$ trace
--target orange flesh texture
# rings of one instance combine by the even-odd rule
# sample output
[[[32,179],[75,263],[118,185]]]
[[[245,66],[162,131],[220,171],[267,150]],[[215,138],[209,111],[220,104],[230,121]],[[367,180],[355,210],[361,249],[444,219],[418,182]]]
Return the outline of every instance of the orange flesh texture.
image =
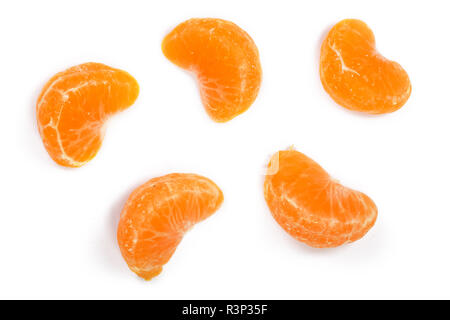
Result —
[[[333,180],[321,166],[300,152],[293,150],[277,152],[271,160],[271,166],[274,161],[278,161],[279,169],[274,175],[266,175],[264,187],[264,193],[266,201],[274,218],[285,231],[298,240],[311,246],[319,248],[334,247],[357,240],[364,236],[375,223],[377,216],[377,207],[369,197],[362,193],[348,188]]]
[[[135,79],[126,72],[97,63],[85,63],[71,68],[52,77],[44,87],[38,99],[36,108],[38,128],[45,147],[47,151],[54,161],[63,166],[72,167],[80,167],[93,158],[97,153],[102,143],[105,123],[110,116],[131,106],[135,101],[139,93],[139,86]]]
[[[209,217],[219,208],[223,201],[223,194],[216,184],[207,178],[193,174],[179,174],[175,173],[152,179],[135,190],[130,196],[121,214],[117,236],[121,252],[130,269],[144,279],[149,280],[160,273],[164,264],[168,262],[186,232],[197,223]]]
[[[246,32],[233,23],[225,20],[206,18],[208,19],[191,19],[179,25],[164,38],[162,45],[162,49],[165,56],[176,65],[193,73],[198,80],[202,102],[207,112],[212,119],[218,122],[226,122],[247,110],[256,99],[261,83],[262,73],[258,50],[254,42]]]
[[[411,93],[411,85],[407,72],[397,63],[386,59],[376,50],[374,34],[365,23],[359,20],[348,19],[340,22],[332,28],[322,43],[320,61],[320,76],[324,88],[336,103],[348,109],[373,114],[389,113],[397,110],[405,104]]]

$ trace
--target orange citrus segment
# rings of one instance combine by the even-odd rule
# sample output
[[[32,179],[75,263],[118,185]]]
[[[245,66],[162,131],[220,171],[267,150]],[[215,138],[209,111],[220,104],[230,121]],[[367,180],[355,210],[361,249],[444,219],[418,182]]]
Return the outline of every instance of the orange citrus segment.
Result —
[[[260,87],[262,74],[257,47],[248,34],[232,22],[219,19],[205,18],[207,19],[191,19],[179,25],[164,38],[162,45],[162,49],[165,56],[176,65],[195,74],[198,80],[202,101],[209,116],[217,122],[226,122],[247,110],[256,98]]]
[[[186,232],[197,223],[207,218],[217,210],[223,201],[223,194],[214,182],[204,177],[193,174],[184,174],[176,173],[152,179],[132,192],[121,214],[117,235],[121,252],[130,269],[144,279],[149,280],[160,273],[164,264],[168,262]]]
[[[375,46],[375,39],[373,33],[365,23],[359,20],[348,19],[340,22],[331,29],[322,44],[320,60],[320,76],[324,88],[336,103],[348,109],[373,114],[389,113],[397,110],[405,104],[411,93],[411,85],[407,72],[397,63],[386,59],[378,52]]]
[[[126,72],[97,63],[86,63],[69,69],[57,74],[49,80],[43,89],[38,99],[36,108],[38,127],[45,147],[54,161],[63,166],[72,167],[80,167],[94,157],[98,151],[102,142],[105,123],[110,116],[131,106],[137,98],[139,91],[139,87],[135,79]]]
[[[264,192],[266,201],[274,218],[285,231],[298,240],[311,246],[320,248],[329,247],[334,247],[357,240],[364,236],[375,223],[377,216],[377,207],[369,197],[362,193],[348,188],[331,178],[327,172],[318,164],[300,152],[293,150],[277,152],[271,159],[271,163],[277,162],[278,170],[273,172],[273,166],[269,164],[272,169],[265,177]]]

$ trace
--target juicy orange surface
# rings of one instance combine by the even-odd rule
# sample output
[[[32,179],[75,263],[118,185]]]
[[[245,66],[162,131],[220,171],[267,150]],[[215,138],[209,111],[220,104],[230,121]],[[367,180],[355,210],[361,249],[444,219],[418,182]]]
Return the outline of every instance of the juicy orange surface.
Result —
[[[334,247],[357,240],[364,236],[375,223],[377,216],[377,208],[373,201],[363,193],[347,188],[331,178],[329,174],[318,164],[300,152],[293,150],[279,151],[273,156],[269,165],[270,170],[266,176],[264,186],[264,193],[266,201],[274,218],[285,231],[298,240],[311,246],[321,248]]]
[[[221,122],[226,122],[247,110],[256,98],[260,87],[262,75],[258,50],[254,42],[246,32],[232,22],[219,19],[207,18],[203,19],[191,19],[180,24],[164,38],[162,45],[162,49],[165,56],[176,65],[195,74],[198,80],[202,101],[207,112],[214,121]]]
[[[223,201],[223,194],[214,182],[204,177],[193,174],[184,174],[176,173],[152,179],[132,192],[121,214],[117,237],[121,252],[130,269],[144,279],[149,280],[160,273],[164,264],[168,262],[186,232],[197,223],[207,218],[217,210]]]
[[[322,44],[320,60],[320,75],[323,86],[327,93],[340,105],[351,110],[375,114],[389,113],[397,110],[405,104],[411,94],[411,85],[407,72],[397,63],[386,59],[376,50],[374,34],[365,23],[359,20],[350,19],[339,22],[331,29]]]
[[[139,86],[135,79],[126,72],[98,63],[87,63],[76,66],[57,74],[49,80],[43,89],[38,99],[36,109],[38,128],[45,147],[47,151],[54,161],[63,166],[72,167],[80,167],[94,157],[102,144],[105,123],[110,116],[131,106],[137,98],[139,91]]]

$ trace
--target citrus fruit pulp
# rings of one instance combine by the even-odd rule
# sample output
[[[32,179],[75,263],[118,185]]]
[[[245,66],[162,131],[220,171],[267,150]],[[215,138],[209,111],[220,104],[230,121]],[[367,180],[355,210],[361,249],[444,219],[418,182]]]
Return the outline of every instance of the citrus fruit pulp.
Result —
[[[359,20],[347,19],[336,24],[329,32],[322,44],[320,58],[320,77],[324,88],[334,101],[347,109],[373,114],[380,114],[394,112],[405,104],[411,93],[411,84],[407,73],[399,64],[383,57],[377,50],[375,46],[375,38],[373,33],[365,23]]]
[[[105,122],[114,114],[127,108],[135,102],[139,93],[139,86],[135,79],[125,71],[115,69],[100,63],[85,63],[68,69],[53,76],[45,85],[37,101],[36,111],[38,128],[46,150],[54,161],[63,166],[72,167],[80,167],[92,159],[97,153],[100,148],[103,139]]]
[[[158,275],[162,270],[163,265],[169,261],[186,232],[199,222],[209,217],[219,208],[223,201],[223,193],[216,184],[207,178],[193,174],[176,173],[152,179],[132,192],[121,214],[117,234],[118,241],[121,252],[130,269],[144,279],[149,280]]]
[[[257,47],[249,35],[234,23],[219,19],[207,18],[201,19],[197,18],[188,20],[180,24],[165,37],[162,43],[162,50],[165,56],[176,65],[193,73],[198,81],[202,102],[207,112],[212,119],[218,122],[226,122],[247,110],[256,98],[261,84],[262,72]]]
[[[313,247],[323,248],[328,247],[336,247],[346,243],[355,241],[363,237],[374,224],[377,217],[377,208],[374,202],[365,194],[345,187],[335,180],[318,164],[300,152],[292,149],[276,153],[269,162],[270,173],[266,175],[264,186],[264,193],[265,199],[274,218],[283,229],[296,239]]]

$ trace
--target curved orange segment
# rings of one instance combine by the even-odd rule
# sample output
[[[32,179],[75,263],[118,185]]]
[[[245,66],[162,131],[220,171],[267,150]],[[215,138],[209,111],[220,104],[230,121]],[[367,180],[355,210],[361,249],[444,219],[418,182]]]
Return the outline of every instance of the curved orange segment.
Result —
[[[203,19],[191,19],[180,24],[166,36],[162,43],[162,49],[165,56],[176,65],[195,74],[198,80],[202,101],[207,112],[212,119],[218,122],[225,122],[230,120],[247,110],[252,104],[256,98],[261,84],[262,72],[257,47],[249,35],[235,24],[231,22],[219,19],[207,18]]]
[[[318,248],[335,247],[358,240],[365,235],[374,224],[377,217],[377,208],[374,202],[365,194],[345,187],[335,180],[318,164],[300,152],[293,150],[279,151],[273,156],[269,165],[270,170],[266,176],[264,186],[264,193],[266,201],[274,218],[283,229],[296,239],[309,245]]]
[[[176,173],[152,179],[132,192],[121,214],[117,236],[121,253],[131,270],[144,279],[149,280],[159,274],[162,270],[163,265],[169,261],[186,232],[199,222],[209,217],[219,208],[223,201],[223,193],[216,184],[207,178],[197,175]]]
[[[116,113],[130,107],[135,101],[139,93],[139,86],[135,79],[126,72],[98,63],[85,63],[59,73],[50,79],[44,87],[38,99],[36,109],[38,128],[46,150],[54,161],[63,166],[72,167],[80,167],[93,158],[100,148],[103,139],[104,127],[106,120]]]
[[[320,59],[320,76],[323,87],[336,103],[348,109],[373,114],[389,113],[397,110],[405,104],[411,93],[411,85],[407,72],[397,63],[386,59],[378,52],[375,46],[375,38],[372,32],[366,24],[360,20],[348,19],[340,22],[331,29],[322,44]]]

